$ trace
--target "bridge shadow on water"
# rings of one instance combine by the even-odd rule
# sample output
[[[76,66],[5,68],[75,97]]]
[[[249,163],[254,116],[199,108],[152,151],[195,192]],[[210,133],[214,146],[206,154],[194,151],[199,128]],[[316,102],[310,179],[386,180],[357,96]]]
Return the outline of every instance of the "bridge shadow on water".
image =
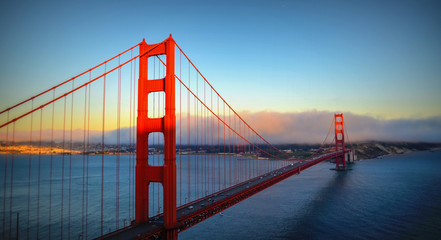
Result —
[[[333,216],[330,219],[331,213],[339,212],[334,209],[337,208],[342,208],[339,206],[343,190],[350,181],[348,181],[350,177],[348,175],[352,171],[335,171],[335,173],[327,184],[316,194],[312,198],[308,199],[308,203],[303,207],[301,211],[295,214],[296,215],[286,221],[293,223],[292,227],[288,224],[287,229],[282,230],[283,239],[324,239],[329,232],[339,231],[339,229],[330,229],[325,227],[329,221],[339,221],[339,216]]]

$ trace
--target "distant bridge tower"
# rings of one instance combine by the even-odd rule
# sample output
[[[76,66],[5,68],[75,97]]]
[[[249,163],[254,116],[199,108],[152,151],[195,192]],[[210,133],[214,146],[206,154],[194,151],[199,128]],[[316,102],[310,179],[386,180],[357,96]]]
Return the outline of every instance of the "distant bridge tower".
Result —
[[[344,129],[344,124],[343,113],[339,113],[341,114],[336,114],[334,115],[335,129],[335,136],[336,152],[345,152]],[[347,154],[339,154],[336,158],[336,170],[346,170],[346,162],[345,155]]]
[[[149,184],[153,182],[162,183],[163,189],[164,215],[165,239],[170,240],[177,239],[177,232],[176,225],[177,221],[176,196],[176,129],[175,102],[175,42],[170,34],[170,37],[161,43],[149,45],[144,40],[140,45],[139,75],[138,88],[138,107],[136,161],[135,218],[136,224],[141,224],[149,221]],[[154,132],[159,132],[163,133],[164,139],[164,166],[151,166],[148,162],[148,135]],[[161,118],[148,118],[148,95],[153,92],[164,92],[165,96],[165,115]],[[166,55],[166,78],[149,80],[148,77],[148,58],[151,56]]]

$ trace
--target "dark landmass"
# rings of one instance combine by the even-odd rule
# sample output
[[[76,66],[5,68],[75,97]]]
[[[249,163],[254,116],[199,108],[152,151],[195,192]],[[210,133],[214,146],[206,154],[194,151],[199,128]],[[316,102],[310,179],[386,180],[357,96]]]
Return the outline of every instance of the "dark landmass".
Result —
[[[441,148],[441,143],[421,143],[399,142],[367,142],[361,143],[352,144],[352,146],[355,150],[356,155],[359,160],[363,159],[367,159],[378,158],[376,157],[392,154],[401,154],[414,151],[433,150],[431,149]]]
[[[369,142],[360,142],[352,144],[347,144],[346,148],[354,149],[358,160],[367,159],[371,159],[386,155],[393,154],[401,154],[409,152],[418,151],[429,150],[439,148],[441,148],[441,143],[433,143],[411,142],[381,142],[371,141]],[[317,149],[321,146],[317,144],[283,144],[275,146],[280,149],[292,149],[294,154],[299,158],[311,156]]]
[[[274,157],[284,159],[290,158],[293,159],[306,159],[313,155],[321,154],[326,152],[335,151],[333,145],[322,146],[318,144],[278,144],[273,148],[267,145],[261,145],[253,147],[248,145],[237,145],[233,146],[227,145],[182,145],[176,148],[177,154],[236,154],[246,156],[269,158]],[[114,144],[109,144],[91,143],[86,146],[81,143],[77,143],[67,144],[46,142],[29,144],[28,142],[18,143],[12,145],[4,143],[0,143],[0,153],[29,154],[89,154],[93,155],[98,154],[136,154],[136,145],[122,144],[118,146]],[[373,141],[369,142],[361,142],[350,144],[346,144],[346,148],[355,149],[356,160],[378,158],[376,157],[392,154],[402,154],[407,152],[427,150],[441,148],[441,143],[423,143],[401,142],[378,142]],[[163,154],[163,145],[149,146],[149,154]],[[280,153],[277,149],[281,149]],[[262,149],[261,152],[258,148]]]

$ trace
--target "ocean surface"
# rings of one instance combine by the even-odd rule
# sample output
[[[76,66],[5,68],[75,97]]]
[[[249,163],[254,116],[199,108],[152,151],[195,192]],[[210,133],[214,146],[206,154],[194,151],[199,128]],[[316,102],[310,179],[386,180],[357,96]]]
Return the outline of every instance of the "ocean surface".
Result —
[[[339,172],[328,170],[334,166],[327,162],[319,164],[295,176],[289,178],[257,194],[223,212],[223,216],[217,215],[179,234],[180,240],[199,239],[266,239],[377,239],[441,239],[441,150],[385,156],[381,159],[362,160],[350,165],[351,171]]]
[[[134,165],[135,157],[130,155],[13,155],[0,154],[0,213],[0,239],[16,239],[18,234],[20,239],[92,239],[129,225],[134,218],[135,192]],[[182,205],[265,173],[271,168],[275,169],[291,162],[273,161],[262,159],[255,163],[244,157],[233,155],[178,155],[176,159],[177,167],[177,202],[178,206]],[[163,190],[160,183],[151,183],[149,189],[149,216],[152,217],[163,212]],[[149,163],[154,166],[163,165],[163,154],[149,155]]]
[[[311,239],[441,239],[441,150],[385,156],[380,159],[363,160],[350,165],[351,170],[344,172],[332,171],[333,164],[326,162],[317,165],[283,181],[263,191],[211,218],[179,234],[180,239]],[[133,157],[120,155],[120,172],[115,171],[117,156],[107,154],[104,159],[99,155],[85,157],[81,155],[61,156],[15,155],[12,163],[11,155],[0,155],[0,239],[16,239],[17,229],[17,212],[19,216],[19,239],[36,239],[37,233],[40,239],[83,239],[96,237],[101,234],[101,181],[104,180],[103,195],[103,234],[128,224],[134,217],[133,202]],[[229,168],[228,164],[239,171],[222,179],[224,164],[215,156],[197,160],[200,156],[187,155],[176,159],[183,167],[182,173],[178,172],[178,180],[183,180],[183,188],[190,187],[191,193],[190,200],[221,187],[222,182],[232,179],[232,184],[243,181],[239,169],[247,169],[247,161],[236,159],[225,161],[225,168]],[[188,181],[187,168],[194,170],[196,163],[220,166],[221,180],[203,186],[196,183],[210,178],[199,171],[199,180],[190,175],[190,185],[184,181]],[[162,198],[154,199],[155,205],[150,212],[161,211]],[[150,187],[151,196],[161,195],[162,189]],[[178,192],[178,204],[183,204],[189,200]],[[119,211],[117,216],[115,197],[119,191]],[[119,174],[119,190],[115,184]],[[100,178],[103,170],[104,179]],[[105,167],[101,168],[102,160]]]

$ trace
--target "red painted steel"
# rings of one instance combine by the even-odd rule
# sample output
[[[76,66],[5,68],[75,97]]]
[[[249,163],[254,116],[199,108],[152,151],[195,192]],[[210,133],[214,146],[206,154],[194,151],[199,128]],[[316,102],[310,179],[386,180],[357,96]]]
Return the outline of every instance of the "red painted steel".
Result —
[[[171,35],[167,40],[159,44],[149,45],[144,40],[140,45],[140,53],[138,91],[137,143],[136,172],[135,222],[139,224],[147,222],[149,218],[149,214],[148,210],[149,206],[149,183],[156,182],[162,183],[163,187],[164,211],[164,226],[166,230],[166,239],[177,239],[176,218],[176,129],[175,102],[175,58],[175,42]],[[164,166],[150,166],[148,163],[148,135],[153,132],[162,132],[164,135]],[[165,93],[165,114],[163,118],[152,119],[148,117],[148,94],[154,92],[159,92],[162,91]],[[166,74],[165,79],[152,80],[148,80],[148,57],[166,54]]]
[[[167,230],[166,233],[166,239],[177,239],[177,233],[176,224],[177,220],[176,213],[176,198],[177,193],[176,180],[176,127],[175,104],[175,42],[170,34],[170,36],[166,42],[166,59],[167,63],[166,70],[165,93],[165,99],[164,134],[164,173],[165,177],[163,181],[164,193],[164,225]]]
[[[335,114],[334,116],[335,130],[335,140],[336,152],[345,152],[344,130],[344,124],[343,113],[339,113],[341,114]],[[341,155],[337,155],[336,158],[336,169],[339,170],[346,170],[346,163],[345,154]]]

